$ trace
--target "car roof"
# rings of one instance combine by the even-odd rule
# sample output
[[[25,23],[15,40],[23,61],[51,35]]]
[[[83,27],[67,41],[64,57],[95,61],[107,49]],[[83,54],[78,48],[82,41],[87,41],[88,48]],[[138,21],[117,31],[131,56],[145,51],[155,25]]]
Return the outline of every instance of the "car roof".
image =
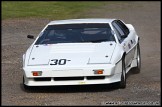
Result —
[[[47,25],[51,25],[64,24],[75,24],[88,23],[110,23],[115,20],[117,19],[113,19],[101,18],[88,18],[86,19],[74,19],[60,20],[52,21]]]

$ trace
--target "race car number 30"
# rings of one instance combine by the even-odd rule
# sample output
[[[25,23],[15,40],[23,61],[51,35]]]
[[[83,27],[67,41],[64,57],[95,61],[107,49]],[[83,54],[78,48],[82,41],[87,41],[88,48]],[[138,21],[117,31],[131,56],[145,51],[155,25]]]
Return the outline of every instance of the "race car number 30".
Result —
[[[52,59],[50,65],[65,65],[67,61],[71,61],[70,60],[64,59]]]

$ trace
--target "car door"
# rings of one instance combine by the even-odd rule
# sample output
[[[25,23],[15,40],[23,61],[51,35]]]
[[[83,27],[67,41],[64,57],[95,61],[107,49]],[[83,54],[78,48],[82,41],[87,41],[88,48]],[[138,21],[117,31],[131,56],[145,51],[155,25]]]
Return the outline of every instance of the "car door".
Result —
[[[119,41],[119,42],[122,46],[123,47],[125,52],[126,52],[125,61],[125,63],[126,67],[130,65],[134,56],[134,51],[132,51],[133,44],[132,43],[132,35],[131,35],[129,30],[125,24],[121,21],[120,20],[116,20],[113,22],[113,26],[117,33],[117,37]]]

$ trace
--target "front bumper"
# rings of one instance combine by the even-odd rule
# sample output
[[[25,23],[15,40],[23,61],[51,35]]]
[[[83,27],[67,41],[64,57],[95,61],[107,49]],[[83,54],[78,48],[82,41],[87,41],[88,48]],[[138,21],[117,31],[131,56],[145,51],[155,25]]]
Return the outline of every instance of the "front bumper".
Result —
[[[102,80],[101,78],[97,79],[96,78],[94,79],[87,79],[88,76],[84,76],[83,78],[85,79],[81,80],[62,80],[58,81],[57,79],[57,82],[54,78],[56,77],[47,77],[51,79],[48,79],[48,81],[41,81],[41,80],[39,81],[33,78],[26,78],[25,80],[25,84],[29,86],[54,86],[69,85],[78,85],[93,84],[106,84],[110,83],[119,82],[121,77],[121,73],[119,73],[114,75],[108,76],[102,76]],[[72,78],[71,76],[70,78]]]
[[[104,64],[89,65],[85,67],[79,67],[59,68],[45,67],[32,66],[24,68],[24,77],[25,81],[24,84],[28,86],[50,86],[67,85],[75,85],[92,84],[105,84],[111,83],[118,82],[121,80],[121,76],[120,63],[118,65]],[[42,75],[40,76],[34,76],[32,75],[32,71],[42,71]],[[104,69],[103,74],[94,74],[94,71],[92,71],[97,69]],[[81,68],[83,69],[78,69]]]

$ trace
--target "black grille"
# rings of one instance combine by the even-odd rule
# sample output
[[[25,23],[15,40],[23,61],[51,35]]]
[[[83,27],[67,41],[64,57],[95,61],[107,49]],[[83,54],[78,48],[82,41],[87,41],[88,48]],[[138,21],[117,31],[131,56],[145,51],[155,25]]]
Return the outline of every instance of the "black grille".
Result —
[[[42,78],[34,78],[35,81],[51,81],[51,77],[44,77]]]
[[[84,77],[53,77],[54,79],[54,81],[69,81],[72,80],[70,81],[75,80],[84,80]],[[105,79],[105,76],[87,76],[87,78],[86,76],[87,80],[92,80]],[[41,77],[39,78],[34,78],[34,81],[51,81],[51,77]]]
[[[101,79],[105,79],[105,76],[87,76],[87,79],[90,80]]]
[[[57,81],[64,81],[77,80],[84,80],[84,77],[54,77],[54,80]]]

